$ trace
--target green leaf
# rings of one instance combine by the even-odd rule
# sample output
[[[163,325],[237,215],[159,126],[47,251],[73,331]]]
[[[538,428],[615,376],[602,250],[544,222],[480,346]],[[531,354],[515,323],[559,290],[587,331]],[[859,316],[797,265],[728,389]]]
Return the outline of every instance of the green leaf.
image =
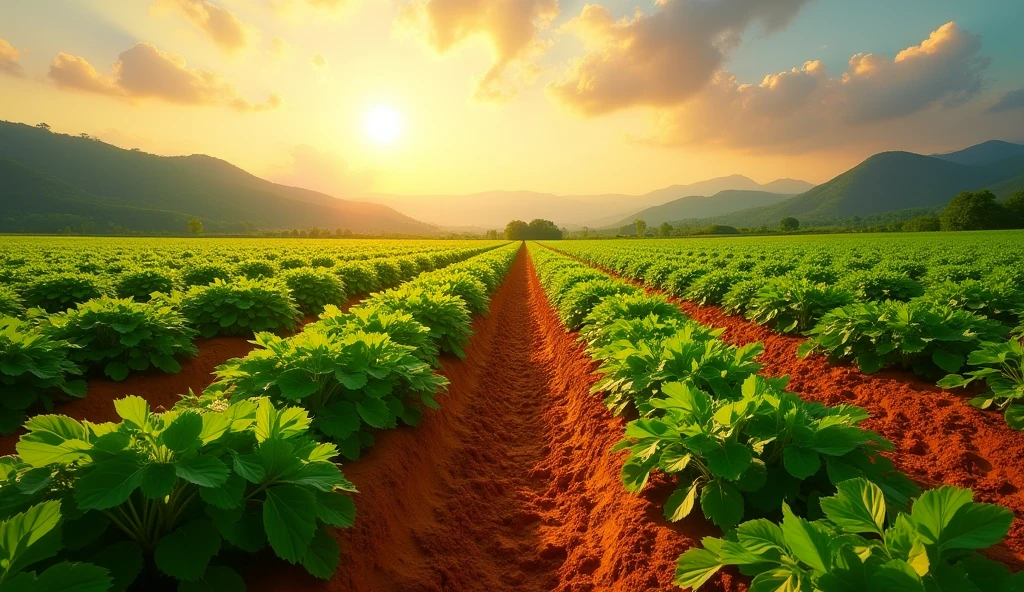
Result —
[[[225,483],[217,487],[203,487],[199,489],[200,497],[209,504],[219,508],[228,509],[238,507],[242,504],[244,494],[246,487],[246,481],[239,474],[231,473]]]
[[[175,453],[180,453],[200,444],[199,436],[203,429],[203,420],[200,414],[190,411],[185,411],[178,415],[161,434],[159,442]]]
[[[59,530],[56,530],[62,520],[60,502],[56,501],[48,501],[33,506],[24,512],[16,514],[0,524],[0,541],[3,545],[0,549],[0,576],[17,572],[20,568],[19,562],[28,561],[38,561],[49,558],[60,550],[59,546],[48,546],[46,536],[52,534],[59,539]]]
[[[753,458],[748,448],[740,443],[729,442],[707,454],[707,465],[713,475],[733,481],[737,480],[750,465]]]
[[[245,592],[246,588],[244,579],[234,570],[227,566],[209,566],[199,579],[192,581],[183,581],[178,584],[177,592]]]
[[[621,477],[624,487],[631,493],[636,493],[643,489],[647,482],[650,474],[651,467],[642,462],[636,458],[631,458],[624,463],[621,472]]]
[[[114,401],[115,410],[120,417],[126,421],[133,427],[141,430],[147,423],[150,412],[150,408],[148,403],[145,399],[133,395]]]
[[[116,382],[119,382],[127,378],[130,372],[130,368],[127,364],[115,361],[107,364],[104,369],[104,373],[109,377]]]
[[[330,579],[337,567],[340,557],[340,551],[337,541],[329,534],[325,528],[320,528],[316,531],[310,544],[302,558],[301,563],[308,572],[318,578],[326,580]]]
[[[164,573],[175,578],[188,581],[199,579],[206,570],[211,559],[219,552],[221,545],[221,534],[209,519],[196,519],[184,525],[162,538],[155,549],[154,558],[157,567]]]
[[[829,549],[830,537],[827,531],[814,524],[794,515],[788,505],[784,503],[782,507],[784,517],[782,525],[782,530],[788,546],[795,557],[818,572],[828,572],[831,565],[831,554]]]
[[[943,486],[938,488],[925,491],[913,505],[911,513],[911,519],[918,532],[927,544],[939,544],[943,539],[943,532],[955,513],[962,507],[972,502],[973,496],[970,490],[949,486]]]
[[[356,408],[361,418],[369,425],[378,429],[387,427],[390,414],[387,405],[383,400],[370,397],[366,397],[356,404]]]
[[[279,485],[267,489],[265,501],[263,505],[263,519],[267,537],[276,554],[290,563],[296,563],[301,560],[313,537],[316,529],[315,496],[307,490],[295,485]]]
[[[174,486],[177,481],[177,477],[174,464],[168,463],[154,463],[145,466],[142,477],[141,484],[142,493],[147,497],[151,499],[161,499],[170,494]]]
[[[315,495],[316,501],[316,515],[323,522],[331,526],[346,528],[351,527],[355,521],[356,510],[354,502],[351,496],[342,493],[317,491]]]
[[[932,361],[941,369],[949,373],[955,373],[959,371],[963,365],[965,361],[962,356],[948,352],[941,348],[935,350],[932,356]]]
[[[876,568],[870,579],[872,590],[878,590],[882,592],[924,592],[925,588],[923,582],[910,565],[901,560],[892,560]]]
[[[783,462],[786,469],[793,477],[803,480],[808,478],[813,475],[820,469],[821,463],[819,454],[813,450],[794,445],[789,445],[784,448],[783,455]]]
[[[112,508],[121,504],[140,486],[144,470],[133,459],[115,458],[94,465],[92,469],[80,477],[75,484],[75,498],[81,509],[93,509],[100,510]]]
[[[828,518],[844,531],[858,534],[868,532],[882,535],[885,529],[886,507],[883,491],[876,485],[865,479],[853,479],[838,483],[837,494],[830,497],[824,497],[819,500],[822,509]]]
[[[723,567],[716,555],[707,549],[691,548],[680,557],[677,563],[673,584],[682,588],[690,588],[696,590],[705,583]]]
[[[748,592],[802,592],[808,588],[801,584],[801,572],[792,568],[780,567],[758,574],[752,581]]]
[[[310,376],[305,370],[294,368],[285,371],[277,375],[276,383],[281,392],[282,396],[288,399],[297,401],[311,395],[320,389],[319,383]]]
[[[143,570],[143,554],[142,547],[133,541],[123,541],[105,547],[94,555],[89,558],[89,562],[107,569],[113,580],[113,591],[123,591],[127,589]]]
[[[16,592],[27,591],[38,592],[104,592],[110,589],[113,581],[106,568],[86,563],[75,563],[64,561],[50,567],[36,577],[32,583],[24,588],[20,586],[5,586],[5,591]]]
[[[175,462],[175,472],[180,478],[203,487],[216,487],[225,483],[230,472],[226,464],[219,459],[209,456],[195,456]]]
[[[1007,534],[1013,521],[1014,515],[1008,508],[996,504],[970,503],[958,509],[942,531],[940,545],[941,550],[960,549],[974,550],[987,548],[1000,542]]]
[[[697,481],[693,481],[688,487],[681,487],[675,490],[665,502],[664,513],[665,518],[670,521],[675,522],[689,515],[695,505],[698,487]]]
[[[773,522],[763,518],[742,523],[737,528],[736,532],[739,543],[749,551],[757,555],[764,555],[775,551],[777,555],[784,553],[786,549],[785,537],[781,528]]]
[[[1010,404],[1006,409],[1004,415],[1005,421],[1012,429],[1019,430],[1024,430],[1024,404]]]
[[[244,455],[233,455],[233,467],[235,472],[251,483],[258,483],[262,482],[266,475],[265,469],[259,457],[255,454],[248,454]]]
[[[701,507],[704,515],[712,520],[717,525],[725,530],[733,527],[742,519],[744,511],[744,504],[742,495],[735,486],[720,479],[716,479],[709,482],[701,489]]]

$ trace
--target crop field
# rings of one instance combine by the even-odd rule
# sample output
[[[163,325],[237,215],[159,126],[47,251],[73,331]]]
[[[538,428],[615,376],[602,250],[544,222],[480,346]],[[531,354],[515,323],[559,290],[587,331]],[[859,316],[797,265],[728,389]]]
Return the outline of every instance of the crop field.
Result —
[[[567,241],[0,238],[0,455],[0,591],[215,590],[638,592],[690,589],[729,591],[1024,591],[1024,550],[1024,232]]]

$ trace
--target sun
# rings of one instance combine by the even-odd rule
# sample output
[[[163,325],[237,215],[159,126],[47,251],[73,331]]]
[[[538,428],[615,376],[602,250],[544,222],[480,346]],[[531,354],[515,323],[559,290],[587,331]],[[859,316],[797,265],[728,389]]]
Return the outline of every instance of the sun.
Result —
[[[366,114],[364,120],[364,128],[369,140],[378,145],[390,145],[395,143],[401,136],[403,129],[403,123],[401,114],[391,106],[381,105],[370,109]]]

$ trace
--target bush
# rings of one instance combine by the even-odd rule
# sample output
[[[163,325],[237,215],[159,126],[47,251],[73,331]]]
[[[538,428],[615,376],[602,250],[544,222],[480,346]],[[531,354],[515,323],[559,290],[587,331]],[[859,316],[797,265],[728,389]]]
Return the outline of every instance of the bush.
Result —
[[[338,546],[327,527],[349,527],[354,521],[354,506],[348,493],[356,490],[332,461],[338,449],[309,439],[310,418],[298,407],[275,409],[268,398],[238,401],[229,406],[186,408],[180,405],[165,413],[152,413],[144,399],[132,396],[113,402],[121,423],[92,424],[57,415],[35,417],[26,424],[27,433],[18,444],[18,463],[7,463],[0,479],[4,518],[40,502],[62,505],[62,536],[49,537],[46,554],[58,561],[86,559],[107,568],[120,589],[244,590],[243,577],[216,559],[222,550],[255,554],[268,546],[280,559],[300,564],[315,577],[329,579],[339,560]],[[87,587],[80,582],[81,568],[75,567],[74,580],[31,589],[105,590],[102,586]]]
[[[941,230],[941,219],[937,216],[923,215],[909,219],[903,223],[902,230],[908,232],[933,232]]]
[[[1017,311],[1024,310],[1024,300],[1021,289],[1016,284],[1006,281],[997,281],[989,280],[981,281],[968,279],[961,282],[944,282],[931,286],[921,299],[934,303],[977,313],[1013,325],[1018,321]]]
[[[19,295],[13,288],[5,285],[0,285],[0,316],[8,316],[15,317],[20,316],[26,311]]]
[[[47,409],[52,408],[52,397],[60,392],[75,397],[84,397],[86,392],[86,381],[72,379],[82,374],[81,370],[67,355],[75,346],[42,333],[36,328],[14,318],[0,316],[0,384],[3,394],[0,398],[0,434],[6,435],[14,431],[24,422],[27,410],[40,403]]]
[[[375,289],[385,289],[394,287],[401,283],[403,277],[399,265],[392,259],[375,259],[368,262],[374,271],[379,283]]]
[[[140,302],[149,302],[153,293],[170,293],[174,286],[173,278],[167,273],[151,269],[139,269],[119,275],[115,284],[116,295],[120,298],[131,298]]]
[[[62,311],[84,302],[104,295],[104,289],[98,277],[81,274],[59,273],[44,276],[30,282],[23,291],[24,302],[29,306],[41,308],[49,313]]]
[[[459,297],[464,301],[471,316],[486,315],[489,310],[489,300],[487,287],[479,280],[470,273],[463,271],[444,271],[429,275],[429,277],[414,281],[415,285],[428,290]]]
[[[402,312],[410,314],[415,320],[430,330],[429,336],[441,352],[453,353],[460,358],[465,358],[464,346],[468,344],[471,333],[471,318],[465,301],[454,295],[436,293],[418,286],[405,286],[376,295],[369,303],[357,308],[370,307],[379,308],[389,312]]]
[[[383,333],[389,335],[393,341],[399,344],[413,347],[412,355],[434,368],[440,366],[438,345],[430,337],[430,330],[414,319],[412,315],[402,312],[391,312],[371,306],[357,307],[348,313],[343,313],[336,307],[328,305],[321,316],[320,321],[306,326],[305,331],[320,330],[333,335],[341,336],[357,331],[368,333]]]
[[[91,370],[102,367],[104,374],[116,381],[124,380],[131,371],[145,371],[152,366],[171,374],[179,372],[181,367],[175,357],[197,355],[197,348],[191,343],[197,332],[188,327],[184,318],[177,310],[160,302],[140,303],[132,300],[103,297],[92,300],[66,312],[50,315],[42,326],[44,333],[57,340],[66,341],[78,347],[70,351],[69,358]]]
[[[939,386],[945,388],[965,387],[975,380],[983,380],[989,388],[989,392],[970,399],[971,405],[981,409],[996,408],[1004,412],[1004,417],[1008,425],[1017,430],[1024,430],[1024,343],[1014,340],[995,343],[983,343],[979,349],[970,353],[967,360],[967,365],[975,368],[964,375],[950,374],[938,382]]]
[[[744,314],[748,307],[762,287],[768,280],[760,278],[753,279],[742,280],[732,285],[729,290],[722,298],[722,306],[725,311],[734,314]]]
[[[250,280],[242,278],[228,283],[218,279],[208,286],[194,286],[180,298],[180,308],[187,321],[207,338],[217,335],[249,335],[264,331],[286,330],[293,331],[300,317],[300,313],[286,285],[277,280]]]
[[[300,310],[307,315],[317,315],[321,313],[326,305],[335,305],[343,303],[346,298],[345,288],[341,280],[322,268],[299,268],[285,271],[282,276]]]
[[[699,266],[689,265],[679,268],[670,274],[662,284],[662,288],[669,292],[676,297],[684,297],[690,286],[694,281],[712,271],[713,269],[708,266]]]
[[[642,291],[638,288],[620,281],[608,278],[601,280],[591,280],[577,284],[568,290],[561,299],[558,307],[559,315],[563,323],[571,331],[577,330],[594,307],[607,297],[620,294],[632,294]]]
[[[265,332],[257,335],[256,342],[261,348],[242,358],[230,360],[216,370],[218,381],[207,391],[213,396],[226,396],[234,400],[263,395],[275,401],[300,405],[313,415],[313,429],[337,444],[345,457],[359,459],[360,451],[374,443],[370,428],[383,429],[396,427],[399,419],[410,425],[418,424],[421,414],[421,404],[436,409],[435,395],[447,384],[447,380],[433,373],[429,366],[412,356],[412,347],[395,343],[387,334],[356,331],[342,335],[321,331],[304,331],[286,340]]]
[[[332,268],[333,273],[339,277],[350,295],[365,295],[380,289],[381,283],[373,266],[365,262],[359,261],[352,261],[348,262],[341,262]]]
[[[1007,213],[1003,206],[996,199],[995,195],[989,189],[976,192],[965,191],[954,197],[943,211],[940,217],[942,229],[952,231],[983,230],[1003,228],[1007,226]]]
[[[212,284],[217,280],[230,280],[232,276],[231,271],[227,266],[219,264],[207,263],[203,263],[188,266],[184,269],[181,275],[182,282],[186,287],[203,286]]]
[[[290,270],[309,266],[308,262],[303,259],[295,257],[286,257],[279,260],[278,263],[278,267],[282,270]]]
[[[746,278],[746,274],[740,274],[727,270],[716,270],[708,273],[694,280],[685,294],[685,298],[700,305],[716,305],[721,303],[726,294],[734,284]]]
[[[746,314],[747,318],[759,324],[769,324],[782,333],[801,332],[810,329],[820,316],[833,309],[853,302],[853,294],[846,290],[820,283],[815,283],[801,278],[781,277],[767,281],[748,304]]]
[[[258,279],[271,278],[275,276],[277,269],[271,262],[263,260],[248,260],[237,264],[234,270],[236,274],[254,280]]]
[[[839,283],[840,287],[851,291],[857,299],[874,301],[889,300],[908,301],[925,293],[924,289],[919,283],[900,273],[882,270],[852,272]]]
[[[336,261],[333,257],[327,256],[318,256],[312,258],[310,262],[310,266],[314,268],[330,268],[335,266]]]

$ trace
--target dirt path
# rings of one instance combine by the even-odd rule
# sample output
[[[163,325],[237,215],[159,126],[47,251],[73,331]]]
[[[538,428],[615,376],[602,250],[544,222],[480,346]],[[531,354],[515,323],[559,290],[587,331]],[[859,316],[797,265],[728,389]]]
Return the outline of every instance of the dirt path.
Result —
[[[419,427],[384,432],[364,459],[344,466],[345,474],[358,486],[356,526],[337,532],[342,550],[342,562],[332,581],[318,582],[294,569],[267,568],[249,574],[250,588],[261,590],[326,590],[352,592],[489,591],[500,592],[669,591],[676,558],[708,530],[701,522],[668,526],[660,517],[660,500],[627,494],[618,480],[623,458],[607,452],[622,435],[623,422],[608,415],[598,398],[589,394],[594,365],[573,337],[565,332],[545,299],[524,248],[491,303],[491,315],[477,321],[466,361],[446,360],[442,371],[452,382],[449,394],[441,398],[442,411],[428,414]],[[715,583],[718,589],[742,589],[730,575],[723,575]],[[651,495],[663,498],[666,492],[655,490]]]

